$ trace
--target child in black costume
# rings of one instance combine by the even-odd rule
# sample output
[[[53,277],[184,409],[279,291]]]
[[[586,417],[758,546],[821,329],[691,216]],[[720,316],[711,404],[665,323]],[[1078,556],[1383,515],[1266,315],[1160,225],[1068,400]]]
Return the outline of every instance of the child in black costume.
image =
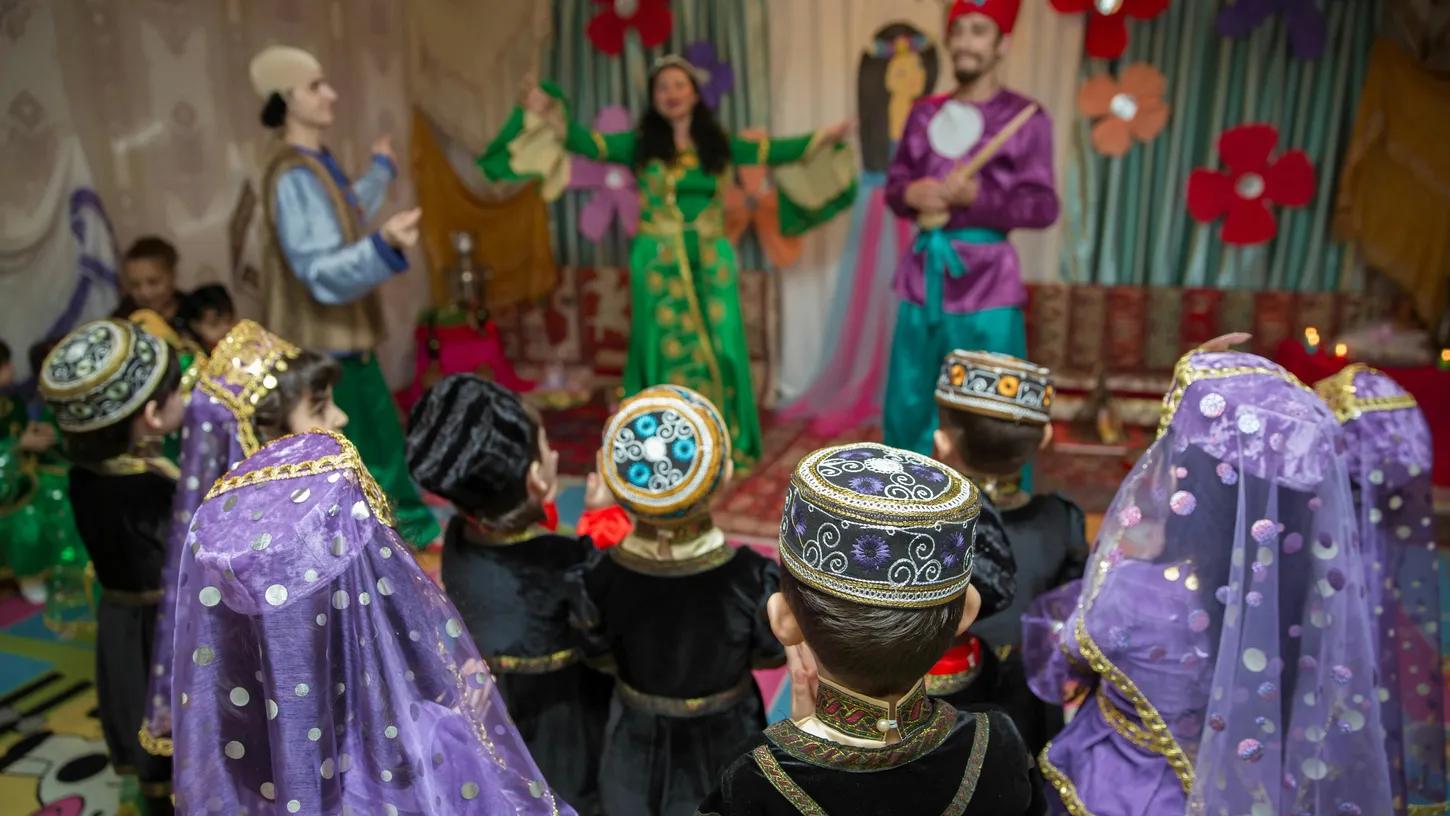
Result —
[[[636,520],[635,531],[588,572],[584,580],[593,637],[616,665],[616,687],[601,765],[601,791],[608,816],[691,816],[740,745],[765,726],[765,710],[751,668],[782,664],[785,655],[766,622],[765,603],[779,583],[777,564],[748,548],[732,548],[710,518],[709,503],[728,481],[732,471],[730,437],[721,414],[705,397],[687,388],[667,385],[648,388],[623,402],[607,426],[599,466],[604,483]]]
[[[1037,596],[1081,576],[1088,556],[1084,515],[1077,505],[1059,494],[1034,495],[1019,489],[1019,474],[1050,439],[1050,409],[1054,391],[1049,370],[1025,360],[997,353],[957,350],[945,357],[935,392],[941,423],[935,434],[935,458],[971,478],[999,514],[1016,564],[1016,594],[1009,607],[976,623],[967,637],[953,648],[928,678],[929,691],[959,705],[992,702],[1009,711],[1034,756],[1063,725],[1062,710],[1042,703],[1028,689],[1020,651],[1022,614]],[[975,660],[980,668],[974,673],[964,667]]]
[[[442,562],[443,583],[490,667],[514,721],[550,786],[583,815],[594,812],[598,757],[608,698],[608,679],[583,666],[580,637],[574,623],[580,616],[565,573],[584,564],[596,548],[589,538],[557,535],[548,517],[558,485],[557,459],[537,414],[508,389],[473,375],[451,375],[431,387],[411,411],[407,436],[407,458],[413,477],[426,489],[449,500],[458,511],[446,529]],[[580,521],[583,532],[604,509],[598,508]]]
[[[962,711],[925,693],[923,675],[975,618],[981,601],[970,581],[974,560],[974,534],[979,512],[978,491],[958,473],[917,453],[861,442],[819,450],[800,460],[788,489],[780,536],[781,588],[768,602],[771,628],[799,665],[814,664],[817,683],[812,701],[806,671],[792,673],[799,692],[793,718],[773,724],[724,772],[718,789],[698,807],[700,813],[727,816],[817,814],[934,814],[1010,816],[1041,812],[1044,804],[1041,780],[1009,716],[999,711]]]
[[[164,562],[178,472],[175,465],[160,456],[160,439],[181,425],[183,401],[178,389],[181,373],[176,356],[166,343],[128,321],[109,319],[87,323],[63,338],[45,359],[38,374],[40,391],[53,410],[64,437],[67,455],[73,463],[69,488],[77,525],[102,589],[97,615],[96,683],[102,727],[113,764],[119,772],[138,776],[150,814],[170,814],[171,758],[152,755],[143,749],[138,733],[144,714]]]

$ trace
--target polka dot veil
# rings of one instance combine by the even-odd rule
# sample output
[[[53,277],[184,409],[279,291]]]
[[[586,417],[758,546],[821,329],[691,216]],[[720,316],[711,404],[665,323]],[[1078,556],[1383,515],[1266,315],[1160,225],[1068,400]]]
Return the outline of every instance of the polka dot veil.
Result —
[[[342,436],[314,433],[283,438],[267,446],[217,483],[193,518],[180,569],[172,694],[175,772],[178,813],[359,814],[572,813],[557,801],[528,754],[457,611],[416,563],[392,527],[386,500]]]
[[[1169,762],[1188,796],[1188,812],[1213,814],[1388,813],[1391,796],[1381,725],[1381,703],[1387,696],[1376,668],[1367,561],[1362,553],[1339,425],[1325,405],[1287,372],[1267,360],[1247,354],[1195,352],[1180,362],[1159,438],[1126,478],[1104,520],[1078,605],[1063,632],[1075,653],[1091,659],[1108,697],[1099,701],[1110,724]]]

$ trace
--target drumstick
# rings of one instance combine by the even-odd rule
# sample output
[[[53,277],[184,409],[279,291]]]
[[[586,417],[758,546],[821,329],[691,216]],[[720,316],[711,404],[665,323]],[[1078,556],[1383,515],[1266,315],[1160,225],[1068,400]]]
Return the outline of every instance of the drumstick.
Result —
[[[966,180],[974,175],[1003,147],[1007,140],[1017,133],[1037,111],[1038,107],[1035,103],[1031,103],[1010,120],[992,139],[965,164],[956,168],[950,173],[950,177]],[[948,212],[921,213],[917,223],[924,229],[934,229],[945,225],[950,217]]]

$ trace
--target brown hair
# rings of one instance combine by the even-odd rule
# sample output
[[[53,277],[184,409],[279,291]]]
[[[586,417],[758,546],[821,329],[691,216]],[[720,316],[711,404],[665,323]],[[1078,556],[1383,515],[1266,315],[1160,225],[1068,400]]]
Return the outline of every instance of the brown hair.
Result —
[[[788,570],[781,570],[780,590],[796,619],[808,645],[831,675],[853,690],[876,697],[905,692],[932,668],[954,641],[966,602],[961,595],[946,603],[922,609],[900,609],[870,606],[831,596],[797,581]]]
[[[993,417],[967,411],[939,407],[940,426],[950,437],[961,460],[960,464],[970,470],[993,474],[1015,473],[1030,461],[1043,442],[1044,426]]]
[[[335,386],[340,380],[341,370],[337,361],[332,357],[315,351],[304,349],[296,358],[288,361],[286,369],[273,372],[278,384],[258,402],[253,416],[259,440],[264,443],[288,434],[287,415],[304,399],[318,395]]]
[[[161,265],[174,274],[179,260],[179,255],[173,244],[158,236],[151,235],[142,237],[133,242],[124,255],[122,262],[143,259],[150,259],[158,261]]]
[[[135,418],[143,412],[148,403],[164,404],[179,387],[181,376],[178,358],[174,350],[168,350],[166,371],[153,391],[138,408],[119,421],[93,431],[63,433],[66,456],[75,464],[94,465],[129,452],[133,447],[132,428]]]

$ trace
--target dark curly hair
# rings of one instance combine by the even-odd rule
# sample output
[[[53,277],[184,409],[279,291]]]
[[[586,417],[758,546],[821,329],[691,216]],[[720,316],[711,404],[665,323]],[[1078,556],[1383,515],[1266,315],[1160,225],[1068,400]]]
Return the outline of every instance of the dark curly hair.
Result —
[[[711,175],[720,175],[731,162],[730,138],[703,100],[697,78],[685,70],[698,98],[691,114],[690,135],[702,168]],[[649,103],[637,126],[638,139],[633,163],[637,169],[645,167],[653,159],[668,164],[679,158],[673,128],[667,119],[655,109],[653,102],[655,88],[658,78],[667,68],[684,69],[677,66],[668,66],[653,73],[650,77],[648,87]]]

